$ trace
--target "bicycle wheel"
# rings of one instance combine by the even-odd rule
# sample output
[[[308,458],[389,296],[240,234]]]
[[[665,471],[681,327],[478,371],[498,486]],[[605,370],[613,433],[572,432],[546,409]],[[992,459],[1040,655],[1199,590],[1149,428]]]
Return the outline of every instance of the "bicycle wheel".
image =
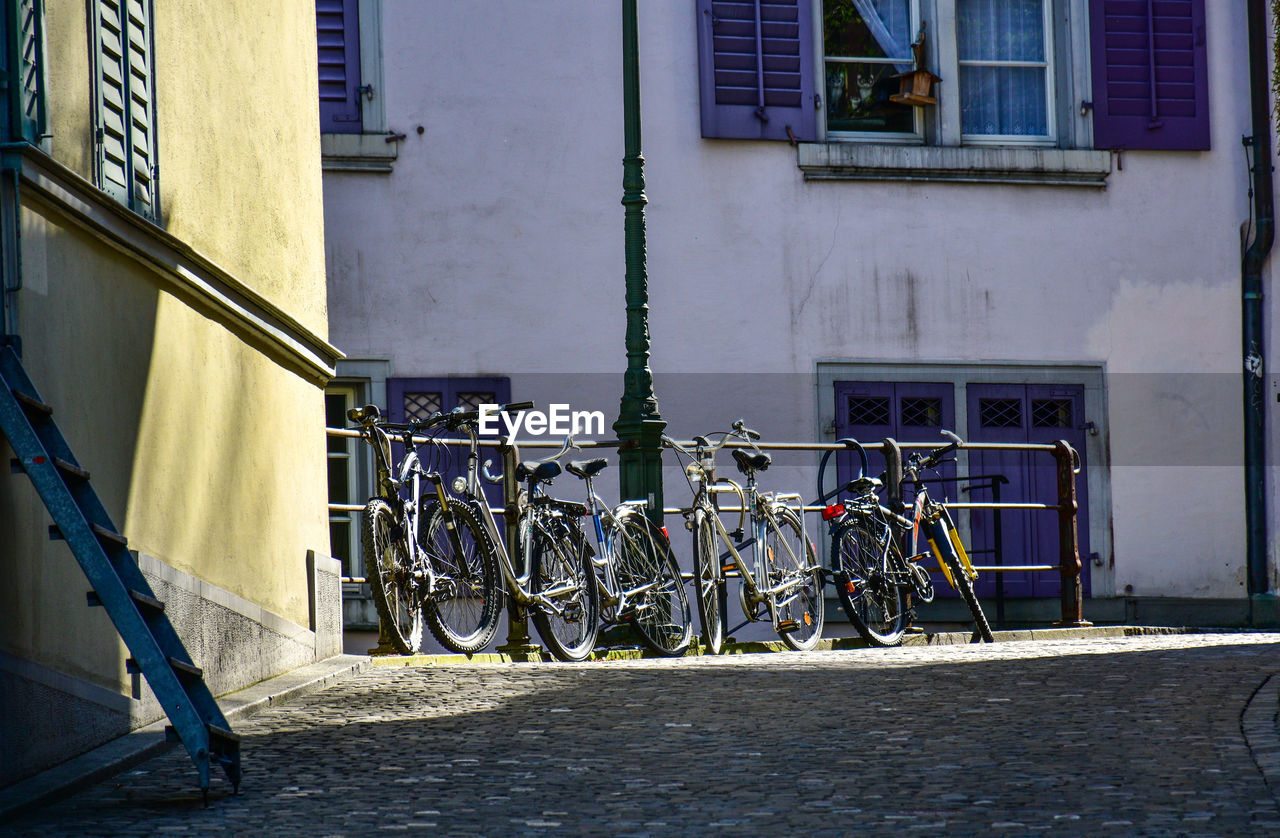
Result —
[[[905,627],[905,613],[902,590],[891,576],[890,569],[882,559],[883,544],[875,535],[875,523],[855,518],[837,532],[833,539],[833,566],[838,575],[836,586],[845,612],[861,637],[871,645],[887,647],[900,645]],[[887,549],[896,553],[896,546],[890,544]],[[887,556],[889,564],[897,560],[892,556]]]
[[[580,661],[589,656],[595,645],[600,619],[599,593],[592,565],[590,549],[580,528],[564,519],[546,519],[535,526],[532,551],[533,571],[533,593],[546,595],[554,605],[554,609],[546,606],[536,607],[531,616],[542,640],[554,657],[562,661]]]
[[[497,632],[504,596],[494,548],[474,511],[463,503],[450,499],[449,506],[457,539],[456,545],[449,532],[443,508],[436,502],[422,512],[426,517],[421,544],[435,578],[434,590],[425,598],[423,612],[427,626],[435,638],[449,650],[469,655],[488,646]]]
[[[945,539],[938,543],[939,548],[951,574],[954,585],[974,618],[975,626],[975,635],[985,642],[995,642],[990,627],[973,588],[972,581],[963,567],[949,538],[951,534],[946,523],[941,521],[936,526]]]
[[[379,497],[367,502],[362,519],[362,543],[366,572],[379,619],[394,648],[402,654],[411,655],[418,651],[423,635],[422,607],[417,595],[407,533],[389,503]]]
[[[821,637],[823,622],[823,599],[824,581],[812,546],[804,536],[801,524],[795,512],[787,506],[778,505],[771,509],[779,527],[767,526],[764,545],[769,587],[775,587],[791,582],[799,583],[780,594],[770,597],[781,640],[791,649],[801,651],[812,649]]]
[[[703,643],[708,654],[715,655],[721,654],[724,648],[725,583],[721,577],[713,525],[707,518],[704,510],[698,509],[694,514],[694,568],[697,591],[696,598]]]
[[[628,598],[628,611],[623,617],[630,617],[646,645],[661,656],[682,656],[690,644],[692,632],[690,609],[679,567],[666,536],[645,515],[637,513],[624,516],[617,523],[615,543],[615,571],[619,588],[623,592],[644,588],[643,592]]]

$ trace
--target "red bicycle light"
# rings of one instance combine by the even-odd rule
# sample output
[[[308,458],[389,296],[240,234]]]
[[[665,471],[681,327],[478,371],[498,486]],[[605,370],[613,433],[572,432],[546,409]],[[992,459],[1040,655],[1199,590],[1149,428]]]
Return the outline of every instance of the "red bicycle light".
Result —
[[[666,526],[662,526],[661,531],[665,538],[670,542],[670,537]]]
[[[822,520],[827,521],[845,514],[847,510],[843,504],[834,504],[826,507],[821,514]]]

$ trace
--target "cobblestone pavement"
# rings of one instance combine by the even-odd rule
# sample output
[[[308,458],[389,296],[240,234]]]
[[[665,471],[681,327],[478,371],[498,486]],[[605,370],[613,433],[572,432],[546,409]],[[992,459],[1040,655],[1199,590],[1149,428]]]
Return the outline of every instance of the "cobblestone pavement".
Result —
[[[779,834],[790,833],[1066,835],[1280,835],[1280,807],[1242,732],[1242,712],[1259,685],[1280,671],[1280,634],[1209,634],[709,658],[607,662],[585,665],[503,665],[373,669],[291,704],[269,710],[237,726],[244,737],[245,780],[238,797],[219,776],[209,809],[202,806],[191,763],[180,749],[8,826],[21,834],[231,833],[328,835],[417,829],[434,834]]]

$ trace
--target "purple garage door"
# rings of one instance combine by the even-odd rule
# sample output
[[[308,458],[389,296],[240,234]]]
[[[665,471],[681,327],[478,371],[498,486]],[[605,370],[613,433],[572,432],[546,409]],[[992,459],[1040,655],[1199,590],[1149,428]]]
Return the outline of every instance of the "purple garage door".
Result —
[[[954,430],[954,387],[948,383],[863,382],[835,382],[837,438],[853,437],[867,447],[871,477],[878,476],[885,468],[880,444],[884,438],[891,437],[900,442],[924,442],[941,445],[947,441],[940,434],[941,429]],[[932,497],[956,498],[955,463],[946,463],[936,474],[925,475],[927,486]],[[838,455],[838,473],[841,481],[852,479],[858,465],[856,453]],[[935,588],[940,596],[956,596],[955,591],[947,585],[940,573],[935,573]],[[909,503],[913,494],[907,486],[904,490],[905,500]],[[948,480],[928,480],[929,476]]]
[[[1077,477],[1080,553],[1088,558],[1088,500],[1084,453],[1085,442],[1083,388],[1078,386],[999,384],[973,384],[968,387],[969,436],[973,442],[1050,443],[1063,438],[1081,455],[1081,472]],[[1043,452],[973,451],[968,455],[971,475],[1004,475],[1009,482],[1001,486],[1001,502],[1056,502],[1057,482],[1055,459]],[[1057,564],[1059,556],[1057,511],[1006,511],[1001,514],[1001,542],[1004,564]],[[1058,597],[1061,581],[1057,573],[1003,573],[1006,597]],[[970,515],[975,564],[992,564],[995,545],[994,512],[974,509]],[[987,573],[981,575],[976,586],[979,596],[995,596],[997,574]],[[1084,595],[1090,596],[1090,562],[1084,558],[1082,580]],[[974,500],[991,501],[991,490],[974,490]]]

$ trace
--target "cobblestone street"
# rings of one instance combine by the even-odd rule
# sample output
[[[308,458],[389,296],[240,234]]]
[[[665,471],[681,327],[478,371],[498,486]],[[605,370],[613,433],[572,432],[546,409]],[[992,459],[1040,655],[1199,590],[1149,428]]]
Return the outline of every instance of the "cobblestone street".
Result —
[[[1257,698],[1269,698],[1266,722],[1250,736],[1241,714],[1260,686],[1280,670],[1280,634],[1206,634],[683,659],[605,662],[585,665],[482,665],[424,668],[375,668],[289,705],[272,708],[236,726],[244,737],[245,779],[238,797],[220,775],[205,810],[187,754],[178,749],[6,827],[21,834],[151,833],[350,834],[407,829],[442,834],[800,834],[1035,834],[1280,835],[1280,808],[1265,778],[1276,771],[1275,677]]]

